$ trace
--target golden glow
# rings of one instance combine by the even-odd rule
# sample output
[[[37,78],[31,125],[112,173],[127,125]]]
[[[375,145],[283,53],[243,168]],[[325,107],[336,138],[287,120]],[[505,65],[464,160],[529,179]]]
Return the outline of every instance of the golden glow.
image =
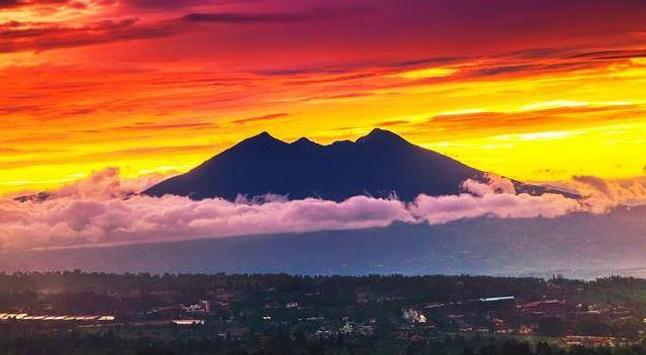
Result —
[[[305,135],[324,144],[340,139],[354,139],[376,126],[392,130],[414,143],[449,155],[477,168],[522,180],[562,180],[578,174],[614,178],[642,175],[646,166],[646,66],[644,37],[630,37],[633,42],[595,39],[600,47],[567,53],[576,46],[565,40],[541,45],[531,42],[491,45],[485,53],[474,53],[475,44],[468,41],[479,32],[469,32],[460,39],[437,37],[438,50],[422,41],[402,43],[399,37],[385,44],[386,32],[370,43],[365,32],[331,38],[325,21],[292,21],[267,29],[276,16],[251,24],[253,17],[226,23],[192,25],[174,9],[147,8],[142,13],[130,13],[126,2],[83,1],[84,7],[72,2],[54,11],[48,5],[12,8],[0,13],[0,29],[8,34],[0,39],[0,178],[0,193],[45,189],[61,185],[108,166],[119,166],[126,178],[154,172],[185,171],[250,135],[265,131],[289,142]],[[312,41],[307,30],[302,41],[288,42],[299,35],[298,29],[283,26],[312,26],[321,25],[321,41]],[[205,11],[228,13],[227,6],[239,6],[233,3]],[[273,39],[264,48],[259,33]],[[209,40],[225,47],[203,45]],[[355,44],[362,38],[366,47]]]
[[[553,100],[555,101],[539,102],[526,105],[521,108],[522,111],[532,111],[545,109],[565,107],[584,107],[589,104],[585,102],[572,101],[568,100]]]
[[[325,144],[337,139],[355,138],[382,124],[418,144],[437,150],[478,168],[525,180],[566,179],[573,175],[597,175],[605,177],[622,177],[640,175],[646,163],[643,138],[646,134],[646,75],[630,75],[617,80],[617,68],[611,71],[600,68],[583,72],[533,75],[512,78],[426,83],[382,91],[368,90],[359,95],[341,95],[324,98],[329,85],[313,84],[304,86],[300,99],[283,100],[292,94],[290,80],[257,84],[252,103],[246,98],[236,98],[232,104],[201,103],[207,96],[230,95],[213,87],[149,86],[135,75],[107,77],[93,92],[63,92],[48,97],[46,107],[61,116],[46,118],[24,113],[19,106],[3,124],[0,160],[0,191],[7,192],[25,189],[44,189],[85,176],[89,171],[119,165],[127,178],[155,171],[185,171],[247,136],[266,129],[282,139],[291,140],[306,135]],[[29,93],[28,87],[42,80],[37,75],[30,77],[29,70],[13,69],[22,75],[14,78],[15,87]],[[125,110],[119,113],[83,109],[115,101],[112,110]],[[393,80],[388,74],[363,80],[368,83],[388,82]],[[150,109],[155,107],[171,113],[161,117]],[[183,101],[200,103],[191,109]],[[76,102],[80,107],[69,109],[69,102]],[[172,75],[200,76],[191,72]],[[65,117],[65,111],[77,111]]]
[[[590,129],[583,129],[564,132],[541,132],[529,134],[516,134],[462,140],[440,144],[426,144],[427,148],[437,150],[456,157],[466,163],[478,166],[486,166],[493,171],[507,171],[506,176],[521,177],[527,181],[539,181],[567,179],[574,175],[585,175],[593,171],[595,175],[615,178],[632,177],[642,174],[644,167],[643,158],[646,141],[646,123],[601,126]],[[545,164],[538,164],[541,160]]]

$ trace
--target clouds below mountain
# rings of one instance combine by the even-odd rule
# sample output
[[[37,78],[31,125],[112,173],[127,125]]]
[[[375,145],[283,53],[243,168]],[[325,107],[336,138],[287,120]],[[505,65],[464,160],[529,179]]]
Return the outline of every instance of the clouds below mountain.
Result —
[[[601,213],[618,205],[622,205],[633,206],[646,204],[646,176],[624,179],[610,180],[606,180],[593,176],[574,176],[570,181],[562,182],[557,185],[577,192],[583,196],[583,201],[587,209],[595,213]]]
[[[94,173],[85,180],[74,183],[55,191],[46,200],[21,202],[7,198],[0,200],[0,245],[3,250],[107,244],[133,243],[275,233],[290,233],[325,230],[345,230],[387,226],[394,222],[439,224],[458,220],[485,216],[499,218],[529,218],[536,217],[553,218],[575,212],[601,213],[620,202],[632,191],[631,200],[644,202],[644,180],[638,180],[630,184],[578,177],[570,184],[588,187],[586,200],[579,201],[556,194],[534,196],[516,193],[510,180],[492,176],[489,184],[468,180],[463,186],[467,194],[434,197],[421,195],[412,203],[407,204],[398,200],[356,196],[339,203],[312,198],[291,201],[270,195],[262,201],[241,198],[234,202],[219,199],[191,200],[185,197],[169,196],[158,198],[131,194],[158,181],[162,177],[150,176],[137,180],[119,179],[119,169],[110,168]]]
[[[3,245],[4,249],[58,246],[68,246],[99,243],[106,244],[188,239],[203,237],[220,237],[255,234],[365,228],[385,226],[395,221],[417,222],[400,201],[357,196],[340,203],[315,199],[291,201],[276,201],[254,204],[213,199],[194,201],[184,197],[170,196],[159,198],[137,196],[129,199],[96,199],[56,198],[39,203],[35,202],[22,203],[6,200],[0,203],[0,228],[3,232]]]
[[[534,196],[524,193],[516,195],[512,184],[507,180],[495,177],[489,185],[470,180],[464,182],[464,188],[473,194],[448,195],[436,197],[424,195],[419,196],[414,205],[410,208],[412,213],[418,218],[426,221],[431,224],[444,223],[456,220],[486,216],[501,218],[528,218],[537,217],[552,218],[575,212],[584,212],[584,208],[577,200],[565,197],[559,194],[544,194],[540,196]],[[504,190],[500,191],[500,185],[504,185]]]

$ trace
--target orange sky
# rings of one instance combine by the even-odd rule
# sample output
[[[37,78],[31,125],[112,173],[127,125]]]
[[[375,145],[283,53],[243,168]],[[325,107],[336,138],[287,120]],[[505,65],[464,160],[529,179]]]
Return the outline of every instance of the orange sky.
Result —
[[[513,1],[373,1],[350,3],[343,1],[229,1],[183,0],[164,2],[148,0],[11,0],[0,3],[0,193],[49,188],[86,176],[90,171],[117,165],[128,178],[155,172],[184,171],[243,138],[265,130],[286,141],[306,136],[320,142],[359,137],[375,126],[390,129],[419,145],[442,152],[476,167],[523,180],[544,181],[587,175],[613,178],[643,175],[646,161],[646,2],[633,0]]]

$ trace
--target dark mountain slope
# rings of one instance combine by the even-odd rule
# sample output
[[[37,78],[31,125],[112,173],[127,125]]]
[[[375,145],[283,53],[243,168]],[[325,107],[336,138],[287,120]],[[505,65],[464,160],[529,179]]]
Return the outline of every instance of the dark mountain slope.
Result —
[[[369,195],[377,197],[385,197],[395,193],[401,199],[409,201],[421,193],[432,195],[458,194],[462,182],[470,178],[482,178],[484,173],[440,154],[411,144],[392,132],[376,129],[355,142],[340,141],[324,146],[302,138],[290,144],[277,140],[265,132],[242,142],[205,162],[188,173],[168,179],[148,189],[145,193],[154,196],[169,194],[188,196],[195,199],[218,197],[233,200],[240,194],[250,197],[271,193],[287,196],[291,199],[315,197],[338,201],[357,195]]]

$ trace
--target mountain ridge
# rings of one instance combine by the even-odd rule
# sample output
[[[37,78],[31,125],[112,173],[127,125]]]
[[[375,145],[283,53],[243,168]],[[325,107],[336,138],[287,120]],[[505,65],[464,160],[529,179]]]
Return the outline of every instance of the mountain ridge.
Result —
[[[269,194],[280,195],[293,199],[312,197],[341,201],[356,195],[365,195],[375,197],[395,197],[411,202],[420,194],[441,195],[463,193],[461,186],[465,179],[473,179],[485,183],[489,182],[489,173],[470,167],[442,154],[414,145],[395,133],[375,127],[370,133],[355,140],[340,140],[327,144],[321,144],[303,136],[289,143],[273,137],[270,133],[265,131],[243,140],[200,164],[188,172],[165,180],[139,193],[133,191],[126,198],[138,195],[160,196],[170,194],[190,197],[197,200],[205,198],[220,197],[234,201],[240,196],[251,199]],[[300,163],[319,169],[313,173],[297,175],[283,181],[281,190],[273,186],[265,186],[250,193],[243,188],[233,186],[231,191],[224,195],[216,192],[197,193],[193,190],[194,184],[207,186],[222,182],[222,176],[213,176],[200,170],[210,170],[214,164],[218,171],[222,161],[238,161],[237,165],[246,165],[247,184],[263,181],[262,177],[280,168],[265,166],[265,172],[256,172],[251,169],[254,161],[249,161],[248,157],[263,160],[269,156],[283,156],[287,161],[282,161],[284,166],[296,153],[301,154]],[[330,160],[341,158],[349,151],[359,151],[364,153],[358,160],[347,162],[350,167],[366,168],[362,161],[367,154],[372,160],[372,168],[368,170],[373,178],[385,175],[392,181],[390,185],[383,182],[377,188],[363,187],[356,184],[371,177],[357,173],[349,178],[355,182],[354,188],[344,192],[319,194],[314,187],[293,194],[288,183],[304,185],[314,180],[314,185],[328,179],[327,189],[333,189],[336,182],[343,186],[344,178],[336,179],[330,166]],[[408,181],[399,181],[399,186],[393,182],[397,176],[414,174],[419,164],[423,171],[430,156],[431,165],[439,165],[444,168],[431,172],[442,181],[442,174],[457,170],[458,174],[452,178],[437,190],[423,184],[423,177],[414,181],[412,187],[407,185]],[[578,193],[547,185],[533,185],[510,179],[518,193],[527,193],[531,195],[554,193],[575,199],[582,198]],[[370,154],[383,156],[385,161],[401,160],[401,156],[393,156],[393,151],[413,153],[417,157],[426,156],[425,162],[409,162],[408,169],[379,169],[380,159],[373,159]],[[55,192],[43,191],[38,193],[18,196],[13,198],[17,202],[43,202],[57,197]],[[176,180],[184,180],[182,186],[166,190],[164,185],[168,184],[173,185]]]
[[[155,196],[170,194],[186,196],[196,199],[219,197],[234,201],[240,195],[251,197],[269,194],[285,195],[293,199],[312,197],[341,201],[356,195],[367,195],[375,197],[386,197],[394,195],[404,200],[411,201],[420,194],[437,195],[455,194],[461,192],[461,183],[468,179],[482,180],[485,176],[484,172],[468,166],[442,154],[414,145],[393,132],[376,128],[366,135],[354,141],[337,141],[327,145],[322,145],[303,137],[289,143],[276,139],[266,131],[244,140],[201,164],[187,173],[168,179],[146,190],[144,194]]]

